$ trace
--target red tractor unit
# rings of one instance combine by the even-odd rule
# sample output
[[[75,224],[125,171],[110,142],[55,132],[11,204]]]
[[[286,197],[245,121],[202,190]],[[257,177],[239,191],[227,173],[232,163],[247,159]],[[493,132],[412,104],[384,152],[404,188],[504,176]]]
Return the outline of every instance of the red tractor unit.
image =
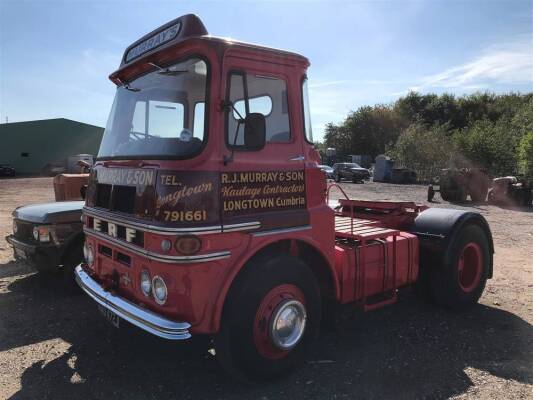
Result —
[[[216,356],[226,369],[248,379],[271,378],[286,372],[302,360],[324,322],[337,304],[357,304],[367,311],[396,302],[398,288],[415,285],[438,305],[461,309],[477,302],[492,274],[493,244],[489,227],[481,214],[448,209],[427,208],[408,202],[375,202],[343,199],[331,207],[325,174],[319,169],[320,159],[312,141],[306,72],[310,61],[296,53],[210,36],[198,17],[187,14],[151,32],[127,48],[119,68],[109,77],[118,87],[97,160],[90,174],[83,214],[85,236],[85,262],[76,268],[76,281],[115,325],[125,321],[163,339],[184,340],[194,335],[212,336]]]

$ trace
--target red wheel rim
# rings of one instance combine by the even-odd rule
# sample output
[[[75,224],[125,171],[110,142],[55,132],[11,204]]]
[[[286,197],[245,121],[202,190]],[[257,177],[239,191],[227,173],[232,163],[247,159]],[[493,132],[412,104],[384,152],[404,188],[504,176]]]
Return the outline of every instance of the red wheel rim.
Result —
[[[462,290],[467,293],[474,291],[477,287],[480,281],[482,270],[482,262],[483,260],[481,248],[477,243],[470,242],[462,250],[458,263],[458,278],[459,284]]]
[[[276,287],[269,291],[262,300],[257,310],[254,322],[253,331],[253,337],[256,348],[259,354],[266,358],[274,360],[284,358],[289,354],[291,350],[284,350],[280,349],[273,344],[270,336],[269,329],[273,315],[279,305],[288,300],[297,300],[305,306],[305,297],[303,293],[297,286],[290,284],[285,284]]]

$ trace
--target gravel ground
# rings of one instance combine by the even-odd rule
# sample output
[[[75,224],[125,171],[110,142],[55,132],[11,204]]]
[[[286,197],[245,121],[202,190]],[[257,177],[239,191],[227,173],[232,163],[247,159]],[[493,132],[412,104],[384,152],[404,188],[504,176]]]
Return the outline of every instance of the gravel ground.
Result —
[[[323,334],[305,366],[287,378],[270,384],[244,385],[228,379],[205,349],[204,341],[197,339],[182,344],[164,341],[122,324],[119,330],[114,329],[101,318],[93,302],[83,295],[70,296],[63,290],[58,276],[36,274],[26,265],[13,261],[11,249],[3,239],[11,230],[11,212],[17,205],[53,200],[52,182],[50,178],[0,180],[0,398],[21,399],[164,399],[341,399],[348,398],[377,399],[453,398],[462,399],[533,399],[533,212],[486,206],[474,207],[487,218],[493,231],[496,249],[494,278],[489,282],[479,305],[464,313],[453,313],[420,302],[410,293],[402,294],[398,304],[370,313],[346,309],[337,325]],[[362,185],[347,183],[342,185],[353,198],[424,201],[425,187],[369,183]],[[446,203],[433,205],[449,207]]]

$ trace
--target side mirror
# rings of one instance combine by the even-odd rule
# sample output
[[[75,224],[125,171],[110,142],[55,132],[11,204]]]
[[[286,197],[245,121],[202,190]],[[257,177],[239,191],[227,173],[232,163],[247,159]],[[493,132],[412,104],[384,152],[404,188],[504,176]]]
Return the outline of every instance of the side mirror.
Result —
[[[245,117],[244,124],[244,145],[247,150],[258,150],[262,149],[265,145],[266,139],[266,123],[264,115],[260,113],[250,113]]]
[[[93,166],[89,163],[83,160],[79,160],[78,159],[77,164],[81,169],[81,172],[84,173],[89,172],[92,167]]]

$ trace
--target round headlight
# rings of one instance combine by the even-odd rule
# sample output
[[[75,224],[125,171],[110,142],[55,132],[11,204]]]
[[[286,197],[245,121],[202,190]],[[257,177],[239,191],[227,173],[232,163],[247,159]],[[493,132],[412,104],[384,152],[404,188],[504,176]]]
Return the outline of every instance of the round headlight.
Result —
[[[89,266],[92,266],[94,262],[94,254],[92,248],[86,243],[84,243],[83,250],[84,258],[86,262]]]
[[[149,271],[144,270],[141,272],[140,283],[140,287],[142,292],[145,296],[149,296],[151,292],[151,289],[152,285],[150,276],[148,272]]]
[[[36,225],[33,229],[33,236],[36,241],[40,240],[39,239],[39,231],[37,226]]]
[[[166,302],[167,296],[167,289],[166,285],[164,281],[161,277],[157,276],[155,276],[152,281],[152,287],[154,298],[157,303],[162,305]]]
[[[163,239],[161,242],[161,248],[164,252],[168,252],[171,249],[172,245],[171,241],[167,239]]]

